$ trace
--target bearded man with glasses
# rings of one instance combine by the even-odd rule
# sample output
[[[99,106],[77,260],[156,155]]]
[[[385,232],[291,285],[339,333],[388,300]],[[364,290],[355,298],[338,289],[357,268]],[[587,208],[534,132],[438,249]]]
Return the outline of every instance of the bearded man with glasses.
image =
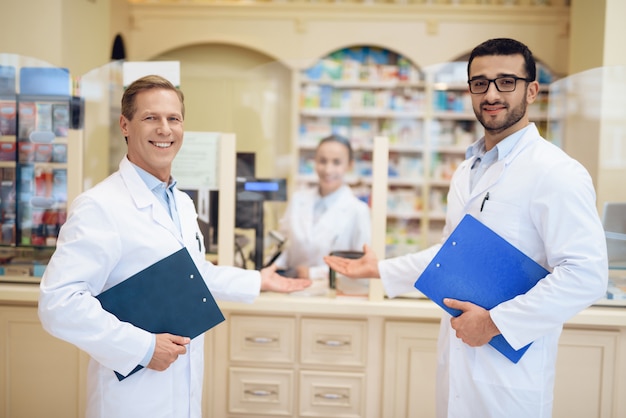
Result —
[[[527,292],[488,310],[467,301],[444,299],[445,305],[462,312],[457,318],[444,313],[439,334],[436,399],[437,417],[484,418],[546,418],[552,415],[554,379],[558,342],[564,322],[605,295],[608,278],[607,254],[603,229],[596,207],[596,197],[590,175],[582,165],[542,137],[528,115],[528,106],[534,102],[539,91],[534,57],[526,45],[511,39],[490,39],[473,49],[468,62],[468,81],[474,113],[484,128],[484,136],[468,148],[465,161],[458,167],[451,181],[442,244],[465,215],[470,214],[545,268],[549,273]],[[368,247],[362,259],[352,260],[329,256],[324,259],[334,271],[353,278],[381,278],[388,297],[394,297],[414,290],[413,284],[442,246],[438,244],[420,252],[380,261]],[[500,334],[516,351],[532,343],[517,363],[510,361],[487,343]],[[499,253],[485,253],[484,258],[499,258]],[[475,243],[480,246],[482,236],[475,236]],[[501,277],[503,283],[511,277]]]

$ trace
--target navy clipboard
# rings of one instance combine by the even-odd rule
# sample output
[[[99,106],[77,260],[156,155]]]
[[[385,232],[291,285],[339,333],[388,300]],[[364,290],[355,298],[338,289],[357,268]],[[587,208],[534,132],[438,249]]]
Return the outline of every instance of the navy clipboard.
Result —
[[[490,309],[503,302],[525,293],[549,273],[548,271],[468,213],[461,221],[445,242],[442,247],[415,283],[415,287],[453,316],[461,315],[461,311],[447,307],[443,302],[443,298],[451,298],[474,303],[486,309]],[[513,362],[517,363],[531,344],[515,351],[501,335],[497,335],[488,343]]]
[[[205,332],[220,323],[225,319],[186,248],[182,249],[146,268],[113,287],[96,296],[103,308],[114,315],[121,321],[128,322],[153,334],[166,333],[193,338]],[[138,366],[126,376],[115,372],[120,381],[140,370],[143,366]]]

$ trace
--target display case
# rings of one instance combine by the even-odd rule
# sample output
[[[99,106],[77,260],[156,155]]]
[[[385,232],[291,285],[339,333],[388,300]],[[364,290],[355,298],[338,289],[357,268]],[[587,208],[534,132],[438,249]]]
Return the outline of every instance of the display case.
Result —
[[[33,64],[16,56],[0,55],[0,175],[0,222],[1,226],[0,243],[0,279],[40,276],[55,246],[60,227],[66,220],[68,200],[68,148],[71,140],[80,141],[69,132],[79,129],[81,124],[81,100],[73,95],[73,82],[67,69]],[[73,173],[79,177],[81,173]]]

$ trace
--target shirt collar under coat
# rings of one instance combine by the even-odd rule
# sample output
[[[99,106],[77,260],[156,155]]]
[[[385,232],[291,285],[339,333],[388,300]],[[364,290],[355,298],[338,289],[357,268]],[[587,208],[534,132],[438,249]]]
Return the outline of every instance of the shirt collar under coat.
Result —
[[[499,161],[506,157],[518,142],[519,140],[529,128],[532,124],[530,124],[519,130],[500,141],[495,147],[496,149],[497,156],[496,160]],[[481,157],[486,153],[484,136],[468,147],[466,151],[466,160],[475,157],[472,162],[477,158]]]
[[[307,194],[307,198],[300,202],[301,205],[299,213],[303,215],[300,218],[306,228],[312,231],[319,231],[324,230],[325,224],[334,229],[334,221],[329,221],[339,212],[344,205],[348,204],[350,197],[354,195],[350,187],[344,184],[336,191],[322,198],[317,188],[310,189]],[[316,206],[320,204],[325,204],[325,210],[319,216],[316,223],[314,221]],[[332,207],[332,211],[328,210]]]
[[[331,207],[340,197],[344,191],[348,189],[348,186],[342,184],[338,189],[331,193],[325,196],[321,196],[318,189],[316,189],[316,196],[315,205],[321,205],[325,208]]]
[[[171,218],[165,209],[160,205],[152,191],[126,156],[121,161],[119,165],[119,172],[129,191],[130,196],[139,210],[152,206],[152,215],[153,219],[171,232],[175,236],[180,239],[178,230]]]
[[[466,201],[478,195],[482,195],[491,187],[498,182],[502,173],[507,165],[534,139],[541,138],[537,129],[534,123],[530,123],[527,126],[502,140],[496,147],[498,147],[498,156],[497,160],[489,170],[484,174],[482,179],[477,183],[474,189],[470,193],[469,181],[466,182],[466,187],[457,187],[457,192],[461,192],[467,197],[462,201]],[[472,153],[480,146],[480,142],[484,142],[484,136],[467,149],[467,152],[470,157],[466,159],[460,168],[469,178],[469,171],[477,156]]]

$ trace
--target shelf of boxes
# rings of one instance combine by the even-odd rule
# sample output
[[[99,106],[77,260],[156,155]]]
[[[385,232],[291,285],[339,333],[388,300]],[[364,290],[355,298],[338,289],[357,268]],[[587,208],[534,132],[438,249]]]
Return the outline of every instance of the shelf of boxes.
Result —
[[[406,243],[419,242],[423,180],[425,85],[421,72],[405,58],[391,51],[366,46],[343,49],[320,60],[312,67],[301,74],[300,81],[299,131],[296,146],[299,160],[297,178],[298,187],[312,187],[317,181],[314,168],[314,151],[319,140],[333,133],[349,138],[355,153],[355,165],[347,180],[361,199],[368,202],[370,197],[372,162],[372,143],[375,136],[385,136],[389,139],[390,153],[389,159],[388,228],[389,242]]]

